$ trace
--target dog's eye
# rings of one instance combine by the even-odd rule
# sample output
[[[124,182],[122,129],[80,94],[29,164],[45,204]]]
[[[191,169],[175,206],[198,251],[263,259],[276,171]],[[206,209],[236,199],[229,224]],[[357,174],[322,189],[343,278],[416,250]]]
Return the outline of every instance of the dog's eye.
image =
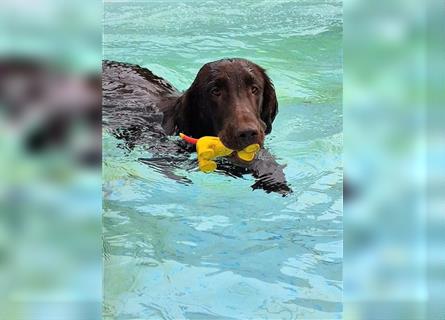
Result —
[[[259,88],[256,86],[252,86],[251,91],[252,93],[256,95],[257,94],[259,93]]]
[[[211,89],[211,94],[215,96],[220,96],[221,94],[221,90],[217,87],[215,87]]]

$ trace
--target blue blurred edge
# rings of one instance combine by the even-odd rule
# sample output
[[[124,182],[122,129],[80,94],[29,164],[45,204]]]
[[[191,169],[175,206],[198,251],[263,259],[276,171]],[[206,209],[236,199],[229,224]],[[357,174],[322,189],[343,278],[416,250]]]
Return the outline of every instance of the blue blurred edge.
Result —
[[[0,319],[97,319],[101,318],[102,276],[100,139],[100,79],[102,3],[89,1],[61,2],[44,0],[2,3],[0,9],[0,146],[1,150],[0,179],[0,278]],[[444,98],[445,92],[444,69],[444,1],[435,0],[430,2],[409,0],[385,1],[346,0],[344,4],[344,88],[345,176],[344,243],[345,319],[444,319],[445,268],[444,221]]]
[[[0,8],[0,208],[0,319],[100,319],[102,294],[101,187],[101,100],[100,96],[101,22],[102,3],[97,1],[25,1],[1,1]]]
[[[344,165],[345,189],[344,222],[345,235],[344,244],[344,314],[346,319],[445,319],[444,295],[445,291],[444,200],[443,194],[445,157],[444,150],[444,59],[445,3],[441,1],[360,1],[345,0],[344,5],[344,129],[345,142]]]

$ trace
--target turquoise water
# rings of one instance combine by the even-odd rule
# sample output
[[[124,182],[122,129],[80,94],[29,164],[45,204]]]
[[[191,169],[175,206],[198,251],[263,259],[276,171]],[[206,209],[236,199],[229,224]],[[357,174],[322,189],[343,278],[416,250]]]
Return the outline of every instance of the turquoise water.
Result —
[[[266,146],[286,168],[285,172],[294,192],[286,197],[251,189],[254,179],[248,175],[241,178],[177,169],[177,173],[190,179],[192,184],[181,184],[165,177],[153,168],[136,160],[148,156],[142,145],[130,153],[118,147],[118,141],[104,130],[103,137],[103,157],[104,293],[104,319],[334,319],[342,316],[342,71],[342,10],[340,1],[224,1],[224,6],[215,1],[186,1],[182,2],[152,2],[106,2],[104,9],[104,58],[140,64],[168,80],[179,89],[184,90],[190,85],[200,67],[206,62],[226,57],[248,58],[266,68],[276,87],[280,108],[272,133],[266,139]]]

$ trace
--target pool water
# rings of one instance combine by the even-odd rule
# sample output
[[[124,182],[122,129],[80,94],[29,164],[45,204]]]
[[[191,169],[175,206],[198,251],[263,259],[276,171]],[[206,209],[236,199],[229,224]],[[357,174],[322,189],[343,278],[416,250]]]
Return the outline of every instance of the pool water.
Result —
[[[224,1],[224,6],[215,1],[198,1],[104,2],[104,58],[138,64],[165,78],[180,90],[185,90],[191,83],[202,64],[225,57],[240,57],[249,59],[266,68],[275,85],[280,108],[272,133],[266,137],[266,146],[285,167],[284,172],[294,192],[287,196],[250,189],[255,180],[249,175],[238,178],[216,173],[205,174],[195,170],[177,168],[176,173],[187,178],[191,183],[182,183],[165,177],[162,172],[137,160],[148,155],[143,145],[130,152],[121,147],[121,142],[103,130],[104,319],[336,319],[342,316],[342,51],[342,4],[338,1],[313,1]]]

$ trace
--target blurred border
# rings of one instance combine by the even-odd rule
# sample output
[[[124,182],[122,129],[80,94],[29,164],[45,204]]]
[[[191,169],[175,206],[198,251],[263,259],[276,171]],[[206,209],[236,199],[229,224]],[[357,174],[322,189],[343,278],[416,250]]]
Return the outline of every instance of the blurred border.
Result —
[[[444,305],[441,301],[445,292],[444,227],[443,169],[444,159],[444,61],[445,1],[390,0],[384,1],[347,0],[344,4],[344,62],[345,204],[344,210],[345,246],[344,251],[345,319],[445,319]]]
[[[102,254],[101,233],[101,75],[101,2],[81,1],[18,0],[0,3],[0,223],[0,319],[101,319]]]

